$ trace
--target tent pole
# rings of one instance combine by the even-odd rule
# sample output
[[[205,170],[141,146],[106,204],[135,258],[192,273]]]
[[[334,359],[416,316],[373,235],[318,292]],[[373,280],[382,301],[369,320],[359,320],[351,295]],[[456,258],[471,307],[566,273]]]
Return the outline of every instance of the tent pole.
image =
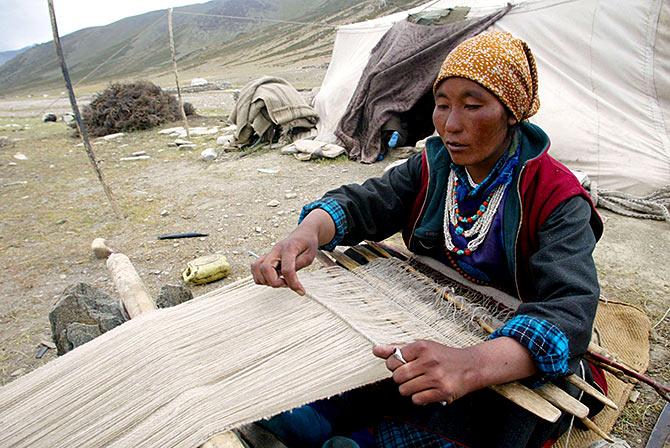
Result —
[[[184,109],[184,105],[181,93],[178,76],[176,57],[176,53],[174,41],[173,28],[173,22],[172,18],[173,8],[169,8],[168,13],[168,27],[172,60],[173,69],[174,73],[180,111],[186,132],[187,138],[190,139],[190,132],[187,117]]]
[[[48,4],[55,47],[58,56],[69,97],[71,107],[89,159],[103,188],[105,194],[110,203],[113,210],[117,217],[123,217],[113,197],[110,189],[106,183],[102,172],[99,166],[91,145],[88,135],[87,129],[81,117],[65,60],[58,31],[54,7],[53,0],[48,0]]]

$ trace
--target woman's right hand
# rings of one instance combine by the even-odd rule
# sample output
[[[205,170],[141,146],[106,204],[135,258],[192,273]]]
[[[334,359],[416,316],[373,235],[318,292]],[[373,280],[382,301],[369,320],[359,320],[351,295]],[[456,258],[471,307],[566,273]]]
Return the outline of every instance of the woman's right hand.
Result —
[[[329,214],[322,209],[315,209],[307,215],[300,225],[286,238],[275,245],[270,252],[260,258],[251,265],[251,271],[256,284],[278,287],[288,287],[303,296],[305,291],[297,276],[297,271],[311,264],[316,256],[319,246],[331,241],[335,233],[335,226]]]

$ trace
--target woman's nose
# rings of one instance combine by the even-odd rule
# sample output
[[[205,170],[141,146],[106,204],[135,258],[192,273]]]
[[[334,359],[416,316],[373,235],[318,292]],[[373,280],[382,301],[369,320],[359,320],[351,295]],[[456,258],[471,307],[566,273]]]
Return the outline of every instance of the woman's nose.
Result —
[[[445,131],[451,133],[456,133],[462,131],[462,116],[460,112],[455,109],[451,109],[445,118]]]

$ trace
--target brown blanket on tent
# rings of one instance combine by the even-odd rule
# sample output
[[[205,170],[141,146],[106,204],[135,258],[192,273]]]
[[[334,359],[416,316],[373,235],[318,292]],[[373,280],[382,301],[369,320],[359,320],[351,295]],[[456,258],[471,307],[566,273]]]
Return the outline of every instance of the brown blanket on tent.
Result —
[[[477,19],[471,19],[440,26],[426,26],[403,21],[395,24],[382,38],[372,51],[370,58],[347,109],[334,134],[343,142],[348,154],[351,159],[369,163],[376,162],[381,150],[381,129],[390,117],[407,112],[423,97],[431,91],[433,82],[445,57],[458,43],[483,31],[505,15],[511,9],[511,5],[490,15]]]

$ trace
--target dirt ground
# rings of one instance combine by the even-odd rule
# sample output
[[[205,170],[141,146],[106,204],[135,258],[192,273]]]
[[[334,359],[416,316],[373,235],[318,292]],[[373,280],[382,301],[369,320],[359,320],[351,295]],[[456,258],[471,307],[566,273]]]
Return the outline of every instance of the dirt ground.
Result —
[[[234,268],[230,278],[207,286],[191,287],[196,296],[249,274],[250,252],[263,253],[294,227],[302,205],[334,187],[380,174],[393,157],[373,165],[354,164],[344,158],[322,162],[300,162],[277,151],[265,149],[252,153],[228,153],[212,163],[197,159],[203,148],[216,147],[215,136],[192,138],[199,146],[193,151],[180,151],[167,145],[173,138],[157,134],[157,130],[133,133],[109,142],[96,141],[94,149],[116,200],[127,219],[115,217],[78,141],[68,137],[63,123],[42,123],[36,115],[44,106],[44,99],[0,100],[0,136],[7,136],[11,145],[0,147],[0,386],[55,358],[54,349],[41,359],[34,358],[39,341],[51,339],[47,314],[65,287],[77,282],[86,282],[114,294],[104,263],[91,256],[91,240],[102,236],[131,259],[154,296],[163,284],[180,284],[180,274],[190,259],[210,253],[225,253]],[[667,315],[670,304],[670,224],[631,219],[604,212],[606,231],[595,252],[604,296],[637,305],[647,313],[653,326],[650,374],[660,380],[670,383],[670,319]],[[664,403],[648,387],[637,385],[641,398],[627,406],[614,432],[636,447],[643,447]],[[224,125],[223,114],[232,103],[228,99],[204,93],[188,96],[205,117],[192,121],[192,125]],[[171,241],[157,241],[158,234],[191,231],[207,233],[208,237]],[[152,158],[144,161],[120,162],[119,158],[143,150]],[[258,168],[273,168],[277,174],[259,173]],[[267,205],[270,200],[280,201],[276,208]],[[296,193],[296,198],[286,199],[286,193]],[[19,153],[25,155],[25,161],[14,157]]]

